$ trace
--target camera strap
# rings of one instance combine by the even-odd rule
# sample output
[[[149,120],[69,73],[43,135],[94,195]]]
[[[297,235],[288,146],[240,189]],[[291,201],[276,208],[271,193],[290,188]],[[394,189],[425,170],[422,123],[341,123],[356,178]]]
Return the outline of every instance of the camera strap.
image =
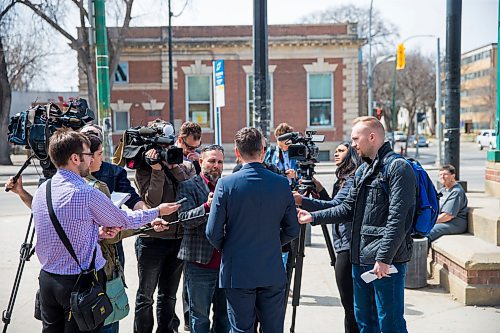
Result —
[[[51,180],[49,179],[46,186],[46,199],[50,217],[53,225],[60,239],[72,257],[76,262],[82,272],[84,271],[69,240],[60,223],[54,211],[52,203],[51,192]],[[88,270],[95,270],[95,264],[97,245],[94,249],[93,256],[91,263]]]

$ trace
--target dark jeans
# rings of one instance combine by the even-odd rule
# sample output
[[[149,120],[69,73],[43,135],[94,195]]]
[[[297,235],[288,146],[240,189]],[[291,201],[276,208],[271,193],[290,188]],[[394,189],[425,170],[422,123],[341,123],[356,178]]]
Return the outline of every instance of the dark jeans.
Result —
[[[176,257],[182,240],[168,240],[156,238],[142,237],[138,237],[136,241],[135,247],[138,264],[139,286],[136,297],[135,315],[134,322],[134,332],[141,333],[147,333],[152,332],[154,324],[153,311],[153,294],[158,286],[156,313],[158,324],[156,332],[178,332],[178,328],[180,321],[175,312],[176,295],[183,267],[183,262]]]
[[[229,324],[227,312],[227,302],[224,289],[219,288],[219,270],[203,268],[191,262],[187,262],[185,268],[185,275],[189,301],[189,313],[191,320],[191,332],[196,333],[225,333],[229,332]],[[210,326],[210,308],[213,303],[213,318],[212,329]]]
[[[102,327],[101,333],[118,333],[119,331],[119,321],[112,323]]]
[[[231,333],[253,333],[256,316],[258,316],[260,323],[263,332],[274,333],[279,333],[283,332],[284,324],[284,309],[285,285],[278,287],[260,287],[252,289],[246,289],[226,288],[225,290],[227,299],[228,315],[231,328]]]
[[[41,270],[39,276],[40,298],[42,325],[42,332],[45,333],[67,333],[80,332],[74,318],[70,318],[70,295],[79,275],[59,275],[46,272]],[[104,271],[100,270],[98,273],[98,279],[104,289],[106,283]],[[90,332],[101,332],[101,327]]]
[[[352,264],[351,264],[349,251],[343,251],[338,253],[337,254],[335,268],[335,276],[342,304],[345,312],[344,325],[346,333],[358,333],[359,331],[355,318],[354,311],[353,279],[352,278]]]
[[[399,273],[389,275],[390,277],[381,278],[369,283],[364,282],[360,276],[364,272],[371,270],[373,266],[352,265],[352,273],[354,285],[354,307],[356,319],[361,333],[407,333],[406,324],[404,317],[404,286],[406,270],[406,263],[401,264],[394,264]]]

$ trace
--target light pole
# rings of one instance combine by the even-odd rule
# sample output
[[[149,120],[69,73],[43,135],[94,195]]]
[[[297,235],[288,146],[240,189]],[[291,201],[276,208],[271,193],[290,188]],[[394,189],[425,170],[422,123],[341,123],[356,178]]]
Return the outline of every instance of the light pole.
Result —
[[[372,18],[373,0],[370,1],[369,19],[369,23],[368,40],[369,47],[368,70],[368,114],[369,116],[373,116],[372,86],[372,59]]]
[[[172,26],[171,22],[173,14],[171,10],[171,0],[168,0],[168,16],[169,14],[168,23],[168,52],[169,74],[169,120],[173,127],[174,124],[174,113],[173,92],[173,73],[172,50]]]
[[[441,84],[440,47],[440,38],[435,35],[415,35],[405,38],[402,43],[403,44],[409,40],[416,38],[436,38],[437,45],[436,54],[436,64],[435,68],[436,76],[436,95],[435,99],[436,115],[436,130],[437,152],[436,165],[441,167],[442,163],[442,135],[441,112]],[[396,119],[395,101],[396,87],[396,67],[395,65],[393,76],[393,103],[392,101],[393,109],[393,125],[395,125]],[[416,122],[416,129],[418,126],[418,122]]]

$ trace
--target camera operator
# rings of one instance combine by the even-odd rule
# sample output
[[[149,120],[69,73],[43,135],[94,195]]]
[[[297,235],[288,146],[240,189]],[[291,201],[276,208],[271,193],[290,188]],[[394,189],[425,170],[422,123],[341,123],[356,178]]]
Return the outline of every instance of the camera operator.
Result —
[[[180,322],[175,313],[176,294],[183,268],[183,261],[177,258],[182,239],[182,230],[180,224],[165,231],[157,233],[153,232],[144,234],[137,238],[135,246],[138,263],[139,285],[136,298],[134,325],[134,332],[152,332],[154,324],[153,311],[153,294],[158,286],[157,307],[158,332],[177,332]],[[200,157],[193,150],[200,145],[201,137],[201,129],[198,124],[188,123],[181,127],[178,144],[185,152],[185,161],[181,164],[168,164],[165,160],[150,165],[144,164],[136,171],[135,180],[142,198],[150,207],[155,207],[165,202],[175,201],[178,183],[188,179],[195,175],[195,171],[192,161]],[[157,160],[159,151],[150,148],[145,155],[147,160]],[[177,214],[165,218],[168,222],[177,219]],[[169,147],[163,146],[164,149]]]
[[[154,220],[159,216],[173,214],[180,206],[176,204],[163,204],[156,208],[143,211],[126,212],[116,207],[106,195],[94,188],[87,185],[83,178],[90,174],[90,165],[93,160],[93,155],[90,151],[90,142],[83,134],[67,129],[59,129],[50,138],[48,150],[51,161],[58,169],[51,181],[53,209],[74,250],[80,264],[78,265],[63,244],[55,230],[47,208],[46,191],[47,183],[42,184],[35,194],[32,203],[33,216],[37,232],[36,253],[42,265],[39,278],[41,313],[43,325],[43,332],[79,332],[78,327],[69,310],[70,295],[82,269],[89,269],[95,251],[95,266],[100,284],[105,285],[106,278],[103,271],[105,260],[99,247],[96,248],[99,236],[112,237],[116,230],[137,228]],[[99,226],[107,227],[102,234]]]
[[[293,180],[296,176],[297,165],[296,164],[296,160],[289,158],[288,149],[288,145],[287,140],[281,141],[277,138],[285,134],[294,132],[294,128],[286,123],[280,123],[276,128],[274,132],[277,142],[277,146],[270,146],[267,150],[264,158],[264,162],[270,165],[274,165],[277,167],[280,174],[286,175],[289,180],[289,183],[292,184]]]
[[[182,124],[181,128],[179,129],[179,133],[177,141],[177,147],[182,148],[185,161],[189,161],[192,167],[187,169],[187,173],[189,174],[189,178],[193,177],[195,174],[199,174],[201,171],[200,162],[199,164],[200,155],[197,150],[201,145],[201,137],[202,131],[200,125],[196,123],[188,121]]]

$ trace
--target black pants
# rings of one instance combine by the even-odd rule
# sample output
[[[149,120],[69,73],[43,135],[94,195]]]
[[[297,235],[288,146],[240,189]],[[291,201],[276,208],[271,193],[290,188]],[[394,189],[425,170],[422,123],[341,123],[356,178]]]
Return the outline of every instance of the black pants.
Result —
[[[70,295],[79,275],[59,275],[46,272],[42,269],[39,275],[40,297],[41,314],[43,327],[42,330],[43,333],[60,333],[62,332],[67,333],[80,332],[74,318],[70,318]],[[98,271],[98,280],[105,290],[105,275],[103,270]],[[97,332],[101,332],[101,326],[97,329],[90,332]]]
[[[183,268],[183,261],[178,259],[177,256],[180,246],[182,240],[169,240],[145,237],[138,237],[136,241],[135,247],[138,264],[139,286],[136,297],[136,302],[134,324],[134,332],[141,333],[148,333],[152,332],[154,324],[153,309],[153,295],[157,287],[158,289],[156,311],[156,315],[158,323],[157,333],[171,333],[178,332],[180,321],[175,312],[176,295],[178,288]]]
[[[351,264],[349,251],[344,251],[337,253],[335,268],[335,276],[345,314],[344,324],[346,333],[358,333],[359,331],[355,318],[354,311],[353,281],[352,276],[352,264]]]

